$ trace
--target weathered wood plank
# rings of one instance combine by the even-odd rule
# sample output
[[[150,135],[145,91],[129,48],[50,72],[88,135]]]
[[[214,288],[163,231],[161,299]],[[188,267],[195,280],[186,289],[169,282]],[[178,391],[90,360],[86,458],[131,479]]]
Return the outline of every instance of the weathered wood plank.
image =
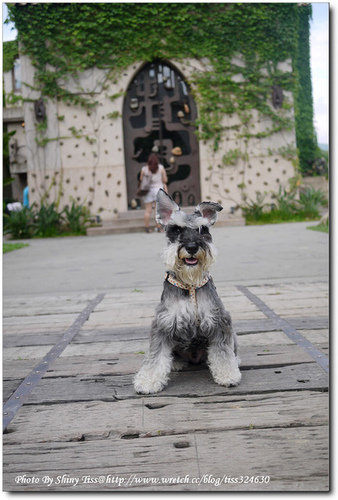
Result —
[[[250,291],[261,298],[265,302],[270,301],[274,301],[282,303],[286,301],[292,300],[299,301],[307,299],[312,300],[327,300],[329,297],[329,290],[318,290],[313,286],[309,288],[301,286],[296,290],[287,289],[285,288],[273,287],[271,291],[267,291],[262,287],[249,287]]]
[[[65,325],[69,325],[73,323],[76,319],[79,314],[77,312],[76,314],[72,313],[67,314],[49,314],[30,316],[12,316],[4,318],[3,323],[4,329],[11,328],[31,327],[35,325],[41,329],[41,325],[54,325],[58,324]]]
[[[171,374],[169,386],[159,394],[147,396],[135,395],[132,384],[133,374],[139,369],[147,349],[150,325],[162,286],[146,289],[142,293],[130,290],[114,291],[107,295],[60,358],[54,363],[11,423],[4,438],[4,489],[31,491],[258,491],[326,491],[328,487],[328,376],[299,346],[294,344],[235,287],[222,284],[217,289],[232,316],[239,338],[243,378],[240,387],[224,388],[214,383],[208,370],[201,367]],[[83,310],[84,295],[77,303],[76,294],[70,294],[69,299],[39,298],[20,305],[21,297],[6,301],[6,325],[4,356],[5,395],[14,390],[19,382],[62,335],[69,319]],[[249,287],[253,292],[284,317],[308,339],[326,352],[328,343],[327,288],[322,284],[278,284],[273,287]],[[223,483],[217,487],[213,484],[151,484],[149,478],[186,476],[215,478],[270,475],[269,485]],[[113,475],[128,479],[133,475],[144,481],[126,486],[111,483],[70,485],[66,481],[58,487],[55,482],[62,473],[67,477]],[[14,477],[27,473],[39,477],[39,485],[17,485]],[[46,474],[55,480],[51,488],[41,483]]]
[[[108,491],[145,491],[149,488],[154,491],[170,491],[167,481],[186,477],[189,482],[180,484],[181,491],[286,491],[309,491],[308,482],[317,484],[316,491],[328,491],[328,431],[326,427],[298,427],[294,428],[253,429],[238,431],[217,431],[204,434],[199,433],[170,435],[128,440],[112,438],[78,443],[58,443],[27,444],[7,446],[4,451],[4,491]],[[240,478],[244,476],[251,477],[269,476],[269,483],[230,483],[228,478]],[[28,477],[35,477],[40,481],[36,484],[16,485],[15,477],[26,473]],[[84,484],[84,475],[94,477],[103,476],[103,484]],[[125,484],[111,484],[107,478],[113,476],[125,479]],[[42,478],[47,475],[53,479],[53,484],[49,487],[42,483]],[[211,478],[222,480],[222,484],[210,483]],[[152,484],[157,477],[160,484]],[[204,483],[199,486],[197,477]],[[63,484],[61,474],[65,474]],[[73,486],[77,477],[79,482]],[[68,482],[73,477],[73,484]],[[60,484],[56,485],[58,476]]]
[[[148,339],[149,335],[151,322],[145,326],[139,326],[107,328],[89,328],[86,323],[74,339],[72,343],[90,343],[107,342],[119,340],[123,341],[128,340]],[[15,347],[52,344],[57,342],[64,332],[61,330],[54,331],[34,332],[22,332],[15,334],[8,334],[3,336],[3,347]],[[254,321],[235,322],[234,327],[238,335],[253,333],[259,333],[278,330],[278,327],[270,320],[256,320]]]
[[[52,345],[56,344],[63,335],[66,329],[61,329],[56,331],[33,332],[27,333],[8,334],[3,335],[3,348],[14,347],[39,346],[48,345]]]
[[[50,331],[55,331],[55,326],[52,320],[47,320],[46,322],[38,323],[24,324],[20,325],[14,324],[11,326],[7,326],[3,333],[5,335],[22,334],[20,333],[29,334],[33,335]],[[63,332],[69,328],[73,324],[77,317],[74,317],[72,321],[64,323],[57,323],[57,329]]]
[[[53,307],[55,305],[64,303],[66,304],[70,302],[79,303],[89,302],[95,298],[96,294],[93,292],[76,291],[72,292],[64,292],[40,295],[9,295],[4,297],[4,305],[13,304],[17,307],[25,305],[40,304],[48,304],[49,307]]]
[[[328,384],[328,376],[317,364],[313,363],[304,364],[267,369],[242,370],[242,383],[237,387],[226,388],[218,385],[213,381],[208,369],[203,370],[171,373],[169,384],[161,394],[167,396],[194,397],[225,395],[252,394],[279,391],[306,390],[327,390]],[[133,397],[142,397],[135,394],[132,383],[133,375],[100,376],[77,376],[57,379],[43,378],[31,394],[29,398],[29,403],[39,404],[44,403],[99,400],[110,401]],[[4,388],[11,383],[4,381]]]
[[[283,318],[287,321],[296,329],[320,329],[329,328],[329,316],[319,316],[314,318],[304,317],[291,318],[287,317]]]
[[[329,288],[327,280],[320,282],[303,282],[285,283],[267,284],[249,285],[247,288],[258,296],[258,292],[261,296],[272,294],[272,295],[277,293],[280,294],[284,293],[288,295],[294,294],[295,295],[301,295],[314,293],[316,294],[329,293]]]
[[[112,337],[111,341],[107,342],[77,343],[75,342],[70,344],[63,353],[62,356],[80,356],[87,355],[91,356],[100,354],[104,356],[109,355],[113,357],[120,355],[122,353],[127,354],[135,354],[141,352],[145,352],[148,350],[149,342],[148,336],[143,335],[143,338],[128,338],[116,340]],[[267,349],[272,345],[287,345],[293,343],[285,334],[279,331],[256,333],[252,334],[242,335],[239,340],[239,348],[250,346],[266,346]],[[38,346],[8,347],[4,350],[4,361],[23,359],[42,358],[49,350],[53,346],[49,345],[36,345]]]
[[[251,367],[268,367],[307,363],[308,362],[314,362],[313,358],[299,346],[296,344],[288,344],[288,345],[254,346],[241,346],[239,352],[241,360],[241,369],[247,369]]]
[[[81,343],[102,342],[115,340],[136,339],[144,339],[149,337],[150,323],[142,327],[138,326],[106,328],[92,328],[85,324],[75,338],[72,343]],[[14,347],[40,345],[49,345],[57,342],[64,332],[62,328],[39,331],[35,329],[28,331],[20,327],[13,333],[4,333],[3,338],[3,347]],[[259,333],[271,331],[280,331],[278,326],[271,320],[265,318],[260,320],[244,320],[234,321],[234,329],[239,336],[250,333]],[[327,317],[319,318],[287,318],[286,320],[299,331],[304,330],[310,330],[315,334],[314,330],[326,330],[329,326]],[[324,340],[327,342],[328,338]]]
[[[54,344],[49,345],[28,346],[20,347],[8,347],[3,350],[3,363],[13,360],[28,359],[39,359],[43,358],[46,353],[52,348]]]
[[[303,286],[299,286],[298,290],[298,294],[293,293],[287,288],[278,290],[278,286],[274,288],[274,291],[263,286],[253,287],[248,287],[248,289],[258,297],[277,314],[283,317],[286,316],[290,317],[297,316],[312,316],[327,315],[328,313],[329,304],[328,291],[323,292],[314,291],[314,288],[312,284],[312,290]]]
[[[328,293],[315,292],[289,293],[289,292],[270,294],[263,294],[259,292],[254,293],[264,302],[272,308],[278,307],[285,308],[289,307],[290,304],[296,307],[310,307],[318,305],[326,306],[328,305],[329,297]]]
[[[2,393],[3,403],[4,404],[6,403],[11,396],[19,386],[24,379],[24,377],[20,378],[22,379],[17,379],[7,380],[3,381]]]
[[[140,365],[140,359],[143,359],[143,354],[132,354],[120,354],[116,356],[103,355],[63,356],[57,359],[47,372],[44,377],[61,377],[79,375],[107,375],[136,373]],[[305,363],[314,361],[305,351],[295,344],[287,344],[289,345],[255,346],[241,347],[240,351],[241,365],[241,369],[247,369],[253,367],[269,367]],[[7,362],[3,365],[4,380],[24,378],[33,366],[31,360],[12,360]],[[195,368],[192,364],[187,369],[191,370]],[[34,363],[37,364],[38,360]]]
[[[91,301],[63,301],[56,303],[50,301],[40,300],[39,303],[32,303],[29,301],[23,305],[18,303],[18,305],[11,303],[4,304],[4,312],[3,316],[6,318],[25,318],[29,319],[33,317],[44,317],[69,314],[79,315],[88,304]]]
[[[300,298],[295,298],[293,299],[289,298],[282,301],[277,298],[265,300],[262,299],[266,304],[278,314],[285,314],[286,311],[291,310],[295,311],[298,310],[304,310],[308,309],[310,313],[310,311],[314,309],[323,309],[325,315],[328,311],[328,298],[310,298],[306,297]]]
[[[70,344],[62,354],[62,356],[90,355],[94,355],[101,354],[103,357],[108,355],[114,357],[118,355],[122,352],[126,354],[131,353],[145,352],[148,348],[149,343],[149,339],[142,339],[135,341],[121,341],[81,344]],[[24,359],[41,358],[54,346],[27,346],[25,347],[12,347],[4,349],[4,360],[9,361],[20,358]]]
[[[320,344],[328,344],[329,342],[329,332],[326,328],[321,330],[302,330],[301,333],[304,337],[308,339],[311,343],[315,345]]]
[[[309,391],[273,393],[260,395],[207,397],[191,398],[168,398],[161,396],[157,398],[146,397],[115,402],[94,401],[86,403],[77,403],[31,406],[24,406],[8,427],[8,433],[4,435],[4,444],[37,443],[59,441],[73,441],[101,439],[108,436],[124,437],[130,435],[145,437],[161,435],[224,430],[301,426],[327,425],[329,397],[327,393]]]
[[[311,317],[311,315],[314,317],[323,316],[327,314],[327,308],[305,308],[301,309],[289,309],[284,311],[280,311],[278,314],[283,318],[287,316],[290,317],[294,317],[296,318],[300,316],[307,316]]]

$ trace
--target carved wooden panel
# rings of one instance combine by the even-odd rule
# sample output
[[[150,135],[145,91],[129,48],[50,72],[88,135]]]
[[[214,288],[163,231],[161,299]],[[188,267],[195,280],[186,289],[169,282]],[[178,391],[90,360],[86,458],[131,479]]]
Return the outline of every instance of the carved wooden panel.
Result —
[[[148,156],[153,152],[157,152],[161,163],[167,171],[169,193],[180,206],[196,205],[200,201],[199,147],[194,124],[197,116],[196,105],[182,76],[169,64],[160,62],[148,63],[141,69],[128,87],[123,111],[125,157],[128,198],[128,208],[135,208],[135,200],[138,206],[142,205],[142,200],[136,197],[138,178],[141,167],[147,163]]]

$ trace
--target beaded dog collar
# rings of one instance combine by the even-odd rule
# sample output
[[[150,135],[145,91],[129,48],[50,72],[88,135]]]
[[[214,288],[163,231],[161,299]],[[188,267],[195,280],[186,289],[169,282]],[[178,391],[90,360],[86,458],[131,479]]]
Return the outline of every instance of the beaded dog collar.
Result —
[[[166,280],[173,285],[179,288],[190,291],[189,292],[189,296],[190,300],[192,303],[196,304],[196,290],[203,287],[209,280],[212,276],[208,275],[203,279],[201,283],[196,286],[192,286],[186,285],[181,282],[175,278],[173,278],[167,271],[165,274],[165,280]]]

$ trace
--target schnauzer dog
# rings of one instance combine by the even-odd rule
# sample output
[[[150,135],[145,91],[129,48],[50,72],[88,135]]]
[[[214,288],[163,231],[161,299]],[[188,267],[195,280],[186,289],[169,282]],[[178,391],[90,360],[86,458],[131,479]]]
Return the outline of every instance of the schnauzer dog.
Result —
[[[152,324],[149,353],[134,380],[134,387],[137,393],[147,394],[160,392],[167,384],[171,370],[176,371],[183,369],[189,362],[196,364],[206,361],[215,382],[226,387],[239,385],[241,378],[237,353],[237,338],[232,328],[231,318],[218,295],[209,271],[216,258],[216,251],[208,228],[217,221],[217,213],[223,209],[218,203],[203,202],[198,205],[192,215],[184,213],[164,190],[160,190],[157,196],[156,221],[165,228],[168,245],[164,253],[164,258],[167,268],[161,301],[156,310],[156,315]]]

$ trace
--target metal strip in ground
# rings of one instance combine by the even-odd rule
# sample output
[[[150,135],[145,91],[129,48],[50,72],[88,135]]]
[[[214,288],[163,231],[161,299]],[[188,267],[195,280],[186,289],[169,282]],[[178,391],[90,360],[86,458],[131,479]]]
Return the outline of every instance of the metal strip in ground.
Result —
[[[326,373],[329,373],[329,359],[318,349],[314,346],[304,337],[289,323],[278,315],[271,309],[258,297],[247,289],[245,286],[237,285],[237,289],[243,293],[250,300],[270,319],[294,342],[298,345],[305,351],[323,368]]]
[[[100,294],[90,302],[70,327],[64,334],[60,340],[42,359],[28,375],[4,405],[3,412],[3,432],[15,416],[27,398],[37,385],[43,376],[53,363],[62,353],[72,340],[86,321],[87,321],[94,308],[102,301],[104,294]]]

